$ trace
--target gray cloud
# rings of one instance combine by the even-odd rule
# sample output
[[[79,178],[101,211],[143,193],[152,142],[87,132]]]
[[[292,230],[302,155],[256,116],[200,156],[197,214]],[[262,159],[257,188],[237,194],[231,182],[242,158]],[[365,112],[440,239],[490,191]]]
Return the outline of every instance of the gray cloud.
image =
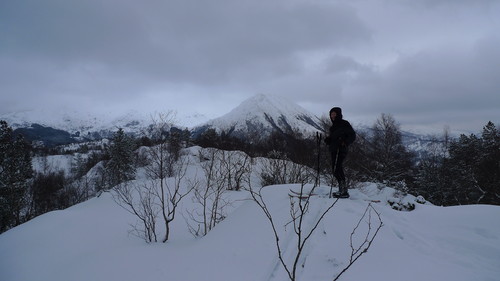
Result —
[[[3,10],[1,16],[13,27],[5,30],[1,36],[10,43],[3,45],[2,52],[11,55],[40,57],[54,62],[77,64],[95,61],[117,69],[133,70],[167,80],[206,83],[219,83],[235,74],[268,75],[276,72],[281,76],[285,67],[293,70],[293,56],[300,52],[350,46],[370,39],[368,30],[354,14],[354,10],[342,5],[318,5],[305,2],[281,1],[200,1],[146,1],[139,3],[135,1],[87,1],[74,3],[65,1],[32,1],[28,4],[14,1]]]
[[[272,1],[228,0],[204,1],[195,0],[143,1],[122,0],[98,1],[27,0],[23,1],[3,1],[0,8],[0,113],[35,107],[57,107],[75,105],[90,109],[139,107],[144,110],[162,107],[197,111],[214,117],[223,114],[251,95],[259,93],[272,93],[286,96],[318,114],[327,111],[333,104],[344,106],[355,120],[374,120],[382,112],[394,114],[403,124],[433,127],[447,122],[460,129],[477,130],[489,120],[499,122],[495,111],[498,107],[500,43],[499,24],[500,4],[495,1],[400,1],[390,0],[368,1],[331,1],[281,0]],[[468,122],[458,120],[465,115]]]
[[[498,111],[500,104],[499,86],[497,82],[500,77],[500,53],[495,50],[500,50],[498,38],[489,38],[479,41],[471,50],[458,47],[454,49],[442,49],[421,52],[415,55],[402,57],[384,71],[365,72],[348,91],[352,98],[350,102],[356,113],[373,112],[375,108],[380,112],[386,112],[401,116],[405,124],[455,124],[455,129],[465,130],[474,124],[478,130],[490,120],[498,121],[499,116]]]
[[[0,59],[8,62],[1,71],[9,74],[2,78],[2,90],[13,105],[16,97],[23,96],[52,103],[66,103],[72,100],[88,100],[89,107],[93,102],[108,103],[122,99],[131,99],[149,92],[156,92],[167,98],[174,98],[179,87],[192,84],[194,88],[205,88],[205,93],[213,94],[231,91],[248,94],[253,91],[252,85],[265,81],[304,72],[301,60],[296,59],[301,53],[327,49],[353,46],[370,40],[369,30],[356,15],[354,9],[342,4],[321,5],[305,1],[231,1],[227,0],[207,1],[184,0],[180,1],[85,1],[74,2],[50,0],[46,1],[15,1],[5,2],[0,10],[0,17],[7,28],[0,29],[0,36],[5,43],[0,45]],[[10,109],[5,101],[2,111]]]

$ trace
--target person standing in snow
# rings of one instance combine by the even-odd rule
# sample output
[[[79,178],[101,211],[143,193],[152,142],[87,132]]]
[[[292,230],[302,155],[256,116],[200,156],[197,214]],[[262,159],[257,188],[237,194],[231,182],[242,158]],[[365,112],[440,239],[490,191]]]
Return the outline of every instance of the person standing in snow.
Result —
[[[325,143],[329,146],[329,150],[331,154],[332,162],[332,167],[333,173],[339,185],[339,191],[332,196],[342,198],[348,198],[349,196],[343,166],[343,162],[347,155],[349,145],[355,141],[356,133],[348,121],[343,119],[341,107],[333,107],[329,113],[332,124],[329,130],[329,134],[325,139]]]

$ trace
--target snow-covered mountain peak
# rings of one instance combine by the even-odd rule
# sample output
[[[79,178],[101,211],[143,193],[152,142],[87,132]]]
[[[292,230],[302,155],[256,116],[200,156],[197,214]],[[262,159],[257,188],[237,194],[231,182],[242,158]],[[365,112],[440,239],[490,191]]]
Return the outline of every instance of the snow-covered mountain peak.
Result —
[[[321,129],[318,117],[309,112],[305,109],[281,96],[259,94],[244,101],[238,106],[228,113],[218,118],[208,121],[203,127],[214,128],[219,131],[223,131],[238,136],[249,134],[259,133],[259,135],[264,135],[269,134],[273,131],[285,132],[296,131],[308,134]]]
[[[275,95],[270,95],[260,94],[252,97],[242,102],[238,107],[233,110],[235,112],[241,111],[242,112],[252,113],[253,112],[258,114],[261,113],[266,113],[272,115],[296,116],[297,115],[311,115],[305,109],[290,101],[283,97]]]

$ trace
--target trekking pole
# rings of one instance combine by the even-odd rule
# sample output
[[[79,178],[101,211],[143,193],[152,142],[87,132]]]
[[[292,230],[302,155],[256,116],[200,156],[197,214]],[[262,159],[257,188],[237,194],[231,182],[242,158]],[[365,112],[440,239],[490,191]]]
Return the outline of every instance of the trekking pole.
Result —
[[[321,135],[318,131],[316,134],[317,146],[318,151],[317,152],[317,174],[316,179],[315,186],[319,186],[320,182],[320,163],[321,149],[321,145],[322,133]]]

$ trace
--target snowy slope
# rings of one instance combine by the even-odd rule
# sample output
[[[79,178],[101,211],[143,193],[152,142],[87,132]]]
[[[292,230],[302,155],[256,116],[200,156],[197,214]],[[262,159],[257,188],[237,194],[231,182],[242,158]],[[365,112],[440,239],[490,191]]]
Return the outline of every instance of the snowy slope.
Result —
[[[9,113],[0,115],[0,120],[5,120],[13,129],[22,128],[28,128],[34,123],[39,124],[46,127],[50,127],[66,131],[73,135],[78,131],[82,137],[93,133],[105,133],[110,131],[115,132],[118,128],[122,128],[127,132],[139,133],[152,123],[152,118],[158,118],[159,112],[149,112],[134,110],[130,110],[120,114],[110,113],[92,113],[84,111],[73,110],[69,111],[48,111],[41,108],[36,110],[22,111]],[[206,121],[208,118],[200,114],[189,112],[177,113],[173,111],[167,111],[164,113],[169,113],[173,119],[174,123],[180,127],[192,127]]]
[[[318,117],[296,104],[280,96],[259,94],[244,101],[238,106],[228,113],[218,118],[212,119],[199,127],[206,128],[214,128],[219,132],[224,131],[232,134],[236,136],[248,135],[268,135],[274,130],[285,132],[292,130],[297,130],[300,132],[308,134],[315,132],[321,129]]]
[[[106,116],[102,115],[98,116],[93,114],[76,111],[68,111],[70,112],[62,111],[59,112],[55,111],[49,111],[42,109],[35,110],[32,110],[16,112],[0,115],[0,119],[5,120],[14,128],[25,127],[29,127],[33,122],[44,126],[51,127],[67,131],[71,133],[79,130],[84,131],[90,128],[101,128],[107,120]]]
[[[134,110],[118,115],[106,114],[99,114],[73,110],[72,111],[49,112],[42,109],[37,110],[25,111],[1,115],[0,120],[5,120],[13,129],[30,127],[34,123],[44,126],[66,131],[73,135],[77,133],[81,136],[86,136],[94,134],[99,134],[104,137],[108,137],[112,132],[116,132],[118,128],[122,128],[127,132],[139,133],[151,123],[151,114]]]
[[[233,202],[227,218],[219,224],[205,237],[196,239],[191,236],[181,213],[174,222],[172,236],[168,243],[146,244],[142,239],[130,234],[130,224],[137,222],[134,217],[115,203],[110,192],[64,210],[47,213],[0,235],[0,280],[19,281],[115,280],[182,281],[190,280],[219,281],[288,280],[278,262],[272,230],[263,213],[253,201],[244,199],[250,197],[246,191],[228,193]],[[479,205],[450,207],[417,204],[413,212],[394,211],[386,202],[394,197],[394,190],[371,184],[366,184],[358,189],[350,191],[352,198],[339,201],[321,223],[308,244],[298,272],[298,280],[332,280],[346,264],[350,254],[349,235],[372,199],[381,201],[372,204],[381,215],[383,226],[372,247],[340,280],[371,280],[440,281],[444,280],[465,281],[475,280],[488,281],[498,280],[500,273],[500,226],[497,222],[500,215],[500,207]],[[295,252],[294,232],[289,223],[289,189],[298,189],[298,185],[291,184],[265,187],[263,195],[276,222],[287,258]],[[305,220],[308,225],[333,201],[326,197],[314,196]],[[182,204],[182,214],[195,206],[188,197]],[[201,173],[194,162],[189,171],[189,178]],[[326,195],[330,187],[321,186],[316,191]],[[408,194],[402,201],[413,202],[416,198]],[[144,180],[140,178],[130,184],[141,184]]]

